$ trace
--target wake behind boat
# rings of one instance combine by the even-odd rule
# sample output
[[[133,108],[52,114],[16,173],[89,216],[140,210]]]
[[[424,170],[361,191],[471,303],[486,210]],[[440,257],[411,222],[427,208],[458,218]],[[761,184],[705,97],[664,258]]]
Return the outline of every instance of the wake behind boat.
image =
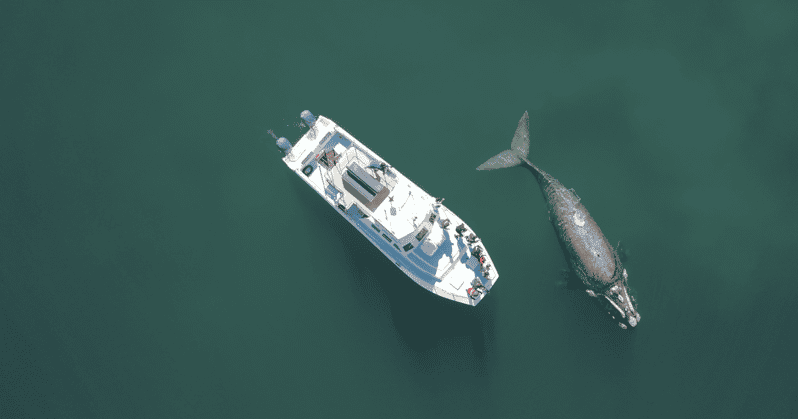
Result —
[[[485,247],[464,221],[442,204],[443,199],[432,197],[334,122],[322,116],[317,119],[308,111],[303,111],[302,118],[310,128],[293,147],[286,138],[278,138],[277,145],[284,153],[283,161],[364,236],[408,276],[427,290],[445,298],[473,306],[480,302],[498,279],[498,273]]]

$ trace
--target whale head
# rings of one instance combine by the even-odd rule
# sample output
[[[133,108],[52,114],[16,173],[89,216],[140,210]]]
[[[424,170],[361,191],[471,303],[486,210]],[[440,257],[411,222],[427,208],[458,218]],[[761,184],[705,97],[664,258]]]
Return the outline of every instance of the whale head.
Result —
[[[622,278],[614,283],[608,288],[602,292],[598,292],[591,290],[587,290],[588,295],[598,298],[611,317],[618,322],[619,326],[624,329],[633,328],[639,324],[641,318],[639,312],[637,312],[634,300],[631,298],[627,284],[628,275],[624,268]]]

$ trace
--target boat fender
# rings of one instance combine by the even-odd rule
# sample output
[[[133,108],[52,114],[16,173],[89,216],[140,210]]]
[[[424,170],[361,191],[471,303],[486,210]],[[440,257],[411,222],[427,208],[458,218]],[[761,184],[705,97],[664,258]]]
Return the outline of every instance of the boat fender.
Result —
[[[309,164],[303,168],[302,171],[306,176],[310,176],[314,169],[312,165],[310,164]]]

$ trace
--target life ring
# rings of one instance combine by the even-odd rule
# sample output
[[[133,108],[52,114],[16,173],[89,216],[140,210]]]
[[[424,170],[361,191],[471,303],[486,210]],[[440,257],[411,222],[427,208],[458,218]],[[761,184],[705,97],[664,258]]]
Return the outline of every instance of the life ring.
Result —
[[[309,175],[313,172],[314,168],[311,164],[309,164],[303,168],[302,171],[306,176],[311,176]]]
[[[467,291],[468,296],[472,299],[477,299],[475,298],[481,295],[480,291],[474,288],[468,288]]]

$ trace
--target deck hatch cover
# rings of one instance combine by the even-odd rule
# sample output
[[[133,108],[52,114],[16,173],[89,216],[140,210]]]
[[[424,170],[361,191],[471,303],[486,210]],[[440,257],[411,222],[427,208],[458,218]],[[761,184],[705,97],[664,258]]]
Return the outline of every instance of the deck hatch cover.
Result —
[[[372,195],[376,195],[383,189],[383,185],[378,181],[372,177],[361,167],[358,164],[354,163],[347,166],[347,175],[364,189]]]

